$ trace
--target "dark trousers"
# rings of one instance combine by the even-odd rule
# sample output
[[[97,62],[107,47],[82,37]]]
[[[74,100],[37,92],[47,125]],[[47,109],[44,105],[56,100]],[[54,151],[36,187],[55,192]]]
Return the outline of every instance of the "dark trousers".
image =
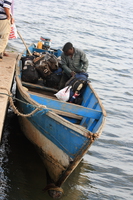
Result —
[[[65,87],[66,82],[70,79],[69,75],[68,77],[67,74],[63,73],[59,84],[59,90]]]

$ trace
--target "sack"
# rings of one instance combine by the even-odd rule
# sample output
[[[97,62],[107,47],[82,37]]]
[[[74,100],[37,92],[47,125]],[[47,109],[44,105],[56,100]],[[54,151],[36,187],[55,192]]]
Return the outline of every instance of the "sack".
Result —
[[[60,100],[65,101],[65,102],[69,100],[70,94],[71,85],[70,87],[68,86],[60,90],[55,94],[54,95]]]
[[[35,67],[40,76],[44,79],[45,79],[52,73],[49,67],[49,66],[46,61],[44,61],[41,63],[42,64]]]
[[[17,31],[15,23],[14,22],[11,26],[11,28],[9,36],[9,40],[12,39],[16,39],[17,37]]]
[[[38,81],[39,77],[38,73],[33,65],[25,65],[22,70],[22,78],[21,76],[22,80],[23,81],[32,83],[36,83]]]
[[[62,75],[62,71],[63,71],[61,67],[60,67],[55,71],[53,72],[58,75]]]
[[[51,73],[50,75],[46,77],[46,80],[45,85],[48,87],[58,88],[59,82],[60,84],[61,77],[62,76],[54,73]]]
[[[88,74],[85,72],[79,72],[81,73],[76,73],[75,78],[85,81],[89,80],[88,79]]]

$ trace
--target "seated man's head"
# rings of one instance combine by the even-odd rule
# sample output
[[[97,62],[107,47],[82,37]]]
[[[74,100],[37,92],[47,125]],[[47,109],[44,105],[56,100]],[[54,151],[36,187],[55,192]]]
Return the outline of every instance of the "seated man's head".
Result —
[[[64,46],[62,50],[63,50],[64,54],[67,56],[72,56],[74,53],[74,48],[72,44],[73,43],[67,42]]]

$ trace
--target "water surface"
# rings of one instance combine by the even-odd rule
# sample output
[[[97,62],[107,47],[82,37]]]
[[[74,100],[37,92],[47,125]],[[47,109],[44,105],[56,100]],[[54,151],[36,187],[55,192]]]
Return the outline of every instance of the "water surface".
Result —
[[[107,122],[101,137],[94,143],[78,167],[68,179],[63,186],[64,192],[64,196],[60,199],[65,200],[73,199],[76,200],[128,200],[133,198],[133,175],[132,171],[133,167],[133,97],[133,32],[133,0],[94,0],[90,1],[86,0],[81,1],[77,0],[70,1],[58,0],[59,1],[51,0],[30,0],[24,1],[20,0],[15,2],[15,8],[14,12],[17,26],[19,31],[27,44],[37,42],[41,36],[46,36],[52,38],[52,47],[62,48],[65,43],[69,41],[73,43],[75,47],[80,48],[85,51],[89,60],[89,66],[88,70],[90,79],[94,88],[100,97],[107,112]],[[46,174],[42,163],[33,147],[16,126],[17,122],[16,116],[9,110],[3,135],[0,158],[1,166],[2,185],[1,190],[1,200],[48,200],[52,199],[41,190],[45,187],[46,181]],[[25,47],[19,38],[8,43],[8,48],[22,52]]]

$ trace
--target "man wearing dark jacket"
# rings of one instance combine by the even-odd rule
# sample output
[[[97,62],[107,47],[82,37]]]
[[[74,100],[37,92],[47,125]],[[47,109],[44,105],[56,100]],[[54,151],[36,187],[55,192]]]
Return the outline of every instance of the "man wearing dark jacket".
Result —
[[[73,76],[77,73],[83,72],[87,72],[88,66],[88,60],[85,53],[81,50],[73,47],[72,43],[69,42],[65,44],[62,50],[63,50],[63,52],[61,56],[61,63],[63,70],[63,74],[60,82],[59,89],[62,89],[65,85],[66,82]]]

